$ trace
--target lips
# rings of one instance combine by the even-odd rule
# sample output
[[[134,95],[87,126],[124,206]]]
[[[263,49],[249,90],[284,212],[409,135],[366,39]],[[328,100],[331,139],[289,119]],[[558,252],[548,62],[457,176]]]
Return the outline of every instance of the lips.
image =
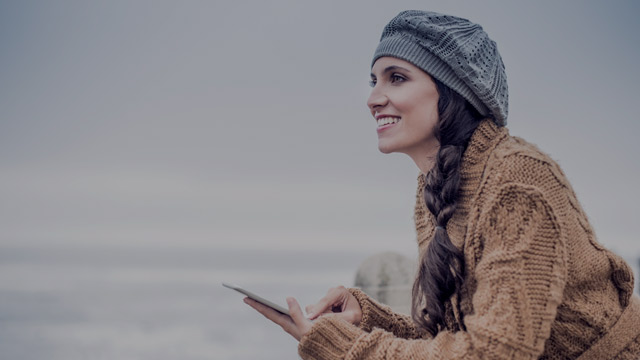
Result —
[[[377,132],[379,133],[387,129],[392,127],[400,121],[400,117],[387,115],[378,115],[376,118],[378,127],[377,128]]]

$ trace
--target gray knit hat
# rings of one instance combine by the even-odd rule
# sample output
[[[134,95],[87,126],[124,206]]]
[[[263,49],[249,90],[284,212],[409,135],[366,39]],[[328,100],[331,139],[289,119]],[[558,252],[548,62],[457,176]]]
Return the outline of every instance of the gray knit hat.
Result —
[[[505,68],[495,42],[490,39],[480,26],[462,18],[427,11],[409,10],[400,13],[385,26],[378,46],[373,57],[372,66],[378,58],[385,56],[400,58],[417,66],[461,95],[483,115],[492,115],[498,125],[505,125],[508,114],[508,91]]]

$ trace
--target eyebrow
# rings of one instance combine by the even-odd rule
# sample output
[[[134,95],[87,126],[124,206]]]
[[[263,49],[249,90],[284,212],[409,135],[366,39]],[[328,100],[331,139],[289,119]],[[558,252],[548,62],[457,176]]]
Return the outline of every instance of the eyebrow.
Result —
[[[400,66],[395,65],[391,65],[387,67],[382,71],[382,75],[383,75],[396,70],[401,70],[411,73],[411,71],[410,70]],[[369,75],[372,77],[377,77],[372,73]]]

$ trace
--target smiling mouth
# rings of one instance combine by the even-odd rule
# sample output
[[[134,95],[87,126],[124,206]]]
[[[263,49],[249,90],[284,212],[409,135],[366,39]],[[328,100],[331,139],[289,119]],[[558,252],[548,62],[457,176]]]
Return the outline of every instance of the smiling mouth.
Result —
[[[377,120],[378,129],[379,128],[386,127],[384,126],[395,124],[399,122],[400,118],[394,117],[383,117],[378,119]]]

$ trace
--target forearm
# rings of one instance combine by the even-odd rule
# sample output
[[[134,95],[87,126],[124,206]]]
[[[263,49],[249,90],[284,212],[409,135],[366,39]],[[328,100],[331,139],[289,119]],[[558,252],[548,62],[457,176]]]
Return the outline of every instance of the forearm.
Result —
[[[401,338],[412,339],[429,338],[430,334],[417,326],[410,316],[394,312],[390,307],[379,303],[367,295],[362,290],[355,288],[350,288],[349,290],[357,300],[362,310],[362,319],[359,327],[365,331],[370,332],[375,328],[379,328],[392,333],[396,336]]]

